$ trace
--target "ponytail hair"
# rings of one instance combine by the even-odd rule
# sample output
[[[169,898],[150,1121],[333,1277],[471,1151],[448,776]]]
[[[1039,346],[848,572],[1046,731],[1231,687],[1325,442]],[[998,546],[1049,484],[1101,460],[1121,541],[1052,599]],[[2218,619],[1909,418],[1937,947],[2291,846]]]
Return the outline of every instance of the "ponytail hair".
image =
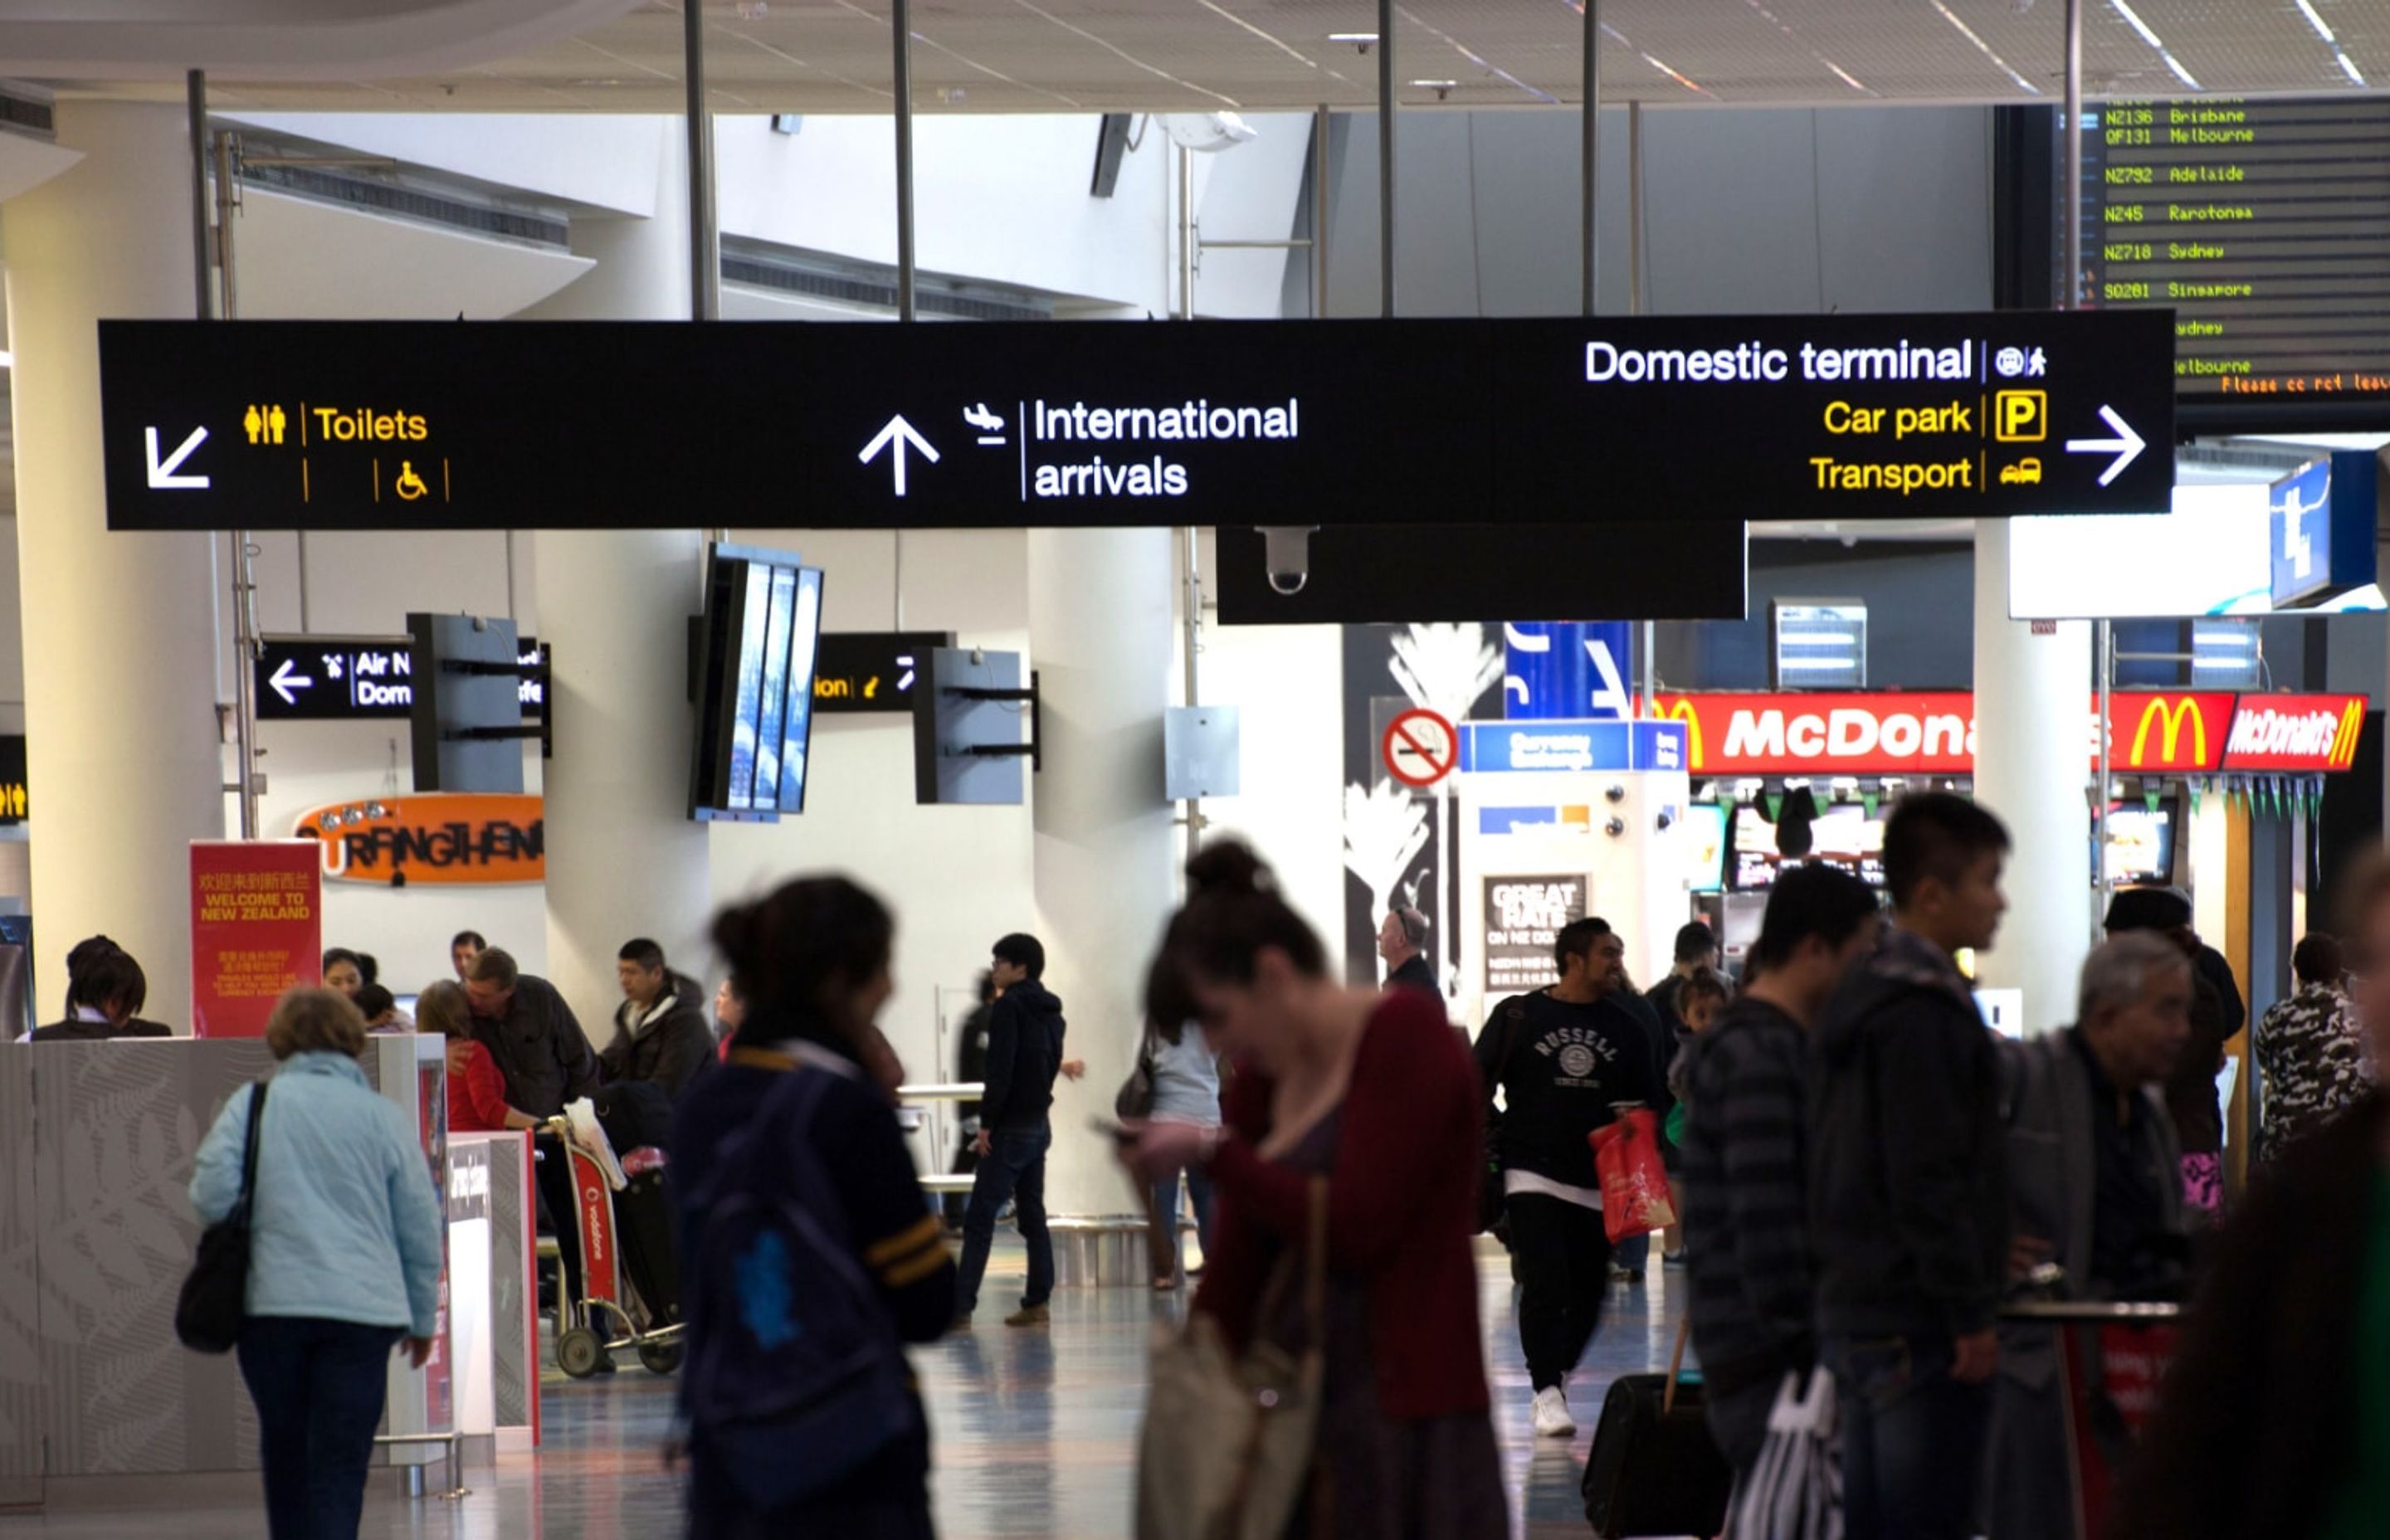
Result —
[[[730,969],[732,985],[748,1008],[739,1041],[752,1045],[806,1036],[846,1050],[859,1046],[862,1023],[845,1020],[835,996],[839,991],[867,982],[888,966],[893,948],[893,917],[877,896],[845,877],[798,878],[756,903],[727,906],[715,918],[711,939]]]
[[[1206,846],[1188,863],[1189,897],[1170,923],[1148,977],[1145,1009],[1149,1021],[1168,1022],[1200,1019],[1194,986],[1201,982],[1249,984],[1254,977],[1256,957],[1266,947],[1281,951],[1300,977],[1317,979],[1326,976],[1326,952],[1320,938],[1281,896],[1271,870],[1244,843],[1227,841]]]

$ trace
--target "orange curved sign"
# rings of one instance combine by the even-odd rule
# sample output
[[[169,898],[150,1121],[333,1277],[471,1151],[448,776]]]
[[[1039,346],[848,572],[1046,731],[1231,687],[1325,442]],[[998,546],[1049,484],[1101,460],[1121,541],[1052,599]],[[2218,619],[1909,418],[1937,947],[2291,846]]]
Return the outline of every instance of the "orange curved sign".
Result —
[[[308,809],[293,822],[296,836],[319,841],[326,879],[392,886],[533,883],[545,881],[543,797],[531,794],[425,793],[354,799]]]

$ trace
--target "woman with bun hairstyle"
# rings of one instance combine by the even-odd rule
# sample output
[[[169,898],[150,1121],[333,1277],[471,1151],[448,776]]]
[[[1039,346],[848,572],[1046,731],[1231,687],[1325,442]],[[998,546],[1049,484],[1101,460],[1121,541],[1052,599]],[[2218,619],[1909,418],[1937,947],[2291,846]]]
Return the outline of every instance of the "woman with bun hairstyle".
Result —
[[[681,1383],[690,1424],[689,1534],[696,1540],[807,1534],[852,1540],[925,1540],[933,1534],[926,1485],[930,1457],[927,1421],[904,1361],[903,1344],[937,1339],[952,1317],[957,1277],[882,1083],[900,1072],[874,1021],[892,992],[893,917],[877,897],[842,877],[793,879],[756,904],[723,910],[712,936],[729,967],[745,1012],[720,1068],[692,1082],[676,1112],[671,1178],[681,1227],[688,1354]],[[707,1395],[752,1393],[757,1377],[778,1372],[772,1350],[803,1340],[806,1316],[834,1325],[827,1297],[786,1298],[826,1277],[846,1281],[859,1315],[836,1332],[847,1363],[839,1380],[795,1391],[810,1409],[755,1420],[722,1416]],[[798,1223],[752,1228],[754,1213],[793,1211]],[[857,1408],[847,1389],[865,1380],[885,1391]],[[748,1229],[719,1216],[744,1208]],[[813,1246],[842,1247],[852,1255],[812,1252]]]
[[[1148,1019],[1194,1021],[1238,1072],[1224,1089],[1221,1127],[1153,1122],[1124,1157],[1150,1182],[1182,1169],[1206,1168],[1216,1196],[1216,1246],[1194,1302],[1240,1349],[1260,1336],[1291,1348],[1304,1345],[1301,1288],[1283,1290],[1270,1319],[1257,1318],[1279,1258],[1304,1246],[1313,1176],[1328,1177],[1328,1299],[1316,1502],[1300,1511],[1291,1533],[1307,1535],[1499,1540],[1509,1530],[1483,1358],[1471,1237],[1482,1142],[1476,1072],[1437,1000],[1413,991],[1350,990],[1330,978],[1321,940],[1281,897],[1268,870],[1245,845],[1221,841],[1189,862],[1189,899],[1171,922],[1148,981]]]

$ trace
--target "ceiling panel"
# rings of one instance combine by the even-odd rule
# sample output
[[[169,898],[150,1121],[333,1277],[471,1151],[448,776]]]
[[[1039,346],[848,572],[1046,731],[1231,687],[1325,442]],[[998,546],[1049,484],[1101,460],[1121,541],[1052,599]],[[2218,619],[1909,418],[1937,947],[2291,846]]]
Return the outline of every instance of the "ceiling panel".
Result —
[[[1365,107],[1374,102],[1379,59],[1329,35],[1375,31],[1376,5],[1347,0],[922,0],[911,9],[916,106],[922,112],[1263,109]],[[1602,0],[1604,99],[1658,104],[1822,105],[1871,101],[2017,102],[2056,98],[2062,92],[2064,0]],[[2326,92],[2390,80],[2390,0],[2087,0],[2085,64],[2092,96]],[[649,2],[524,55],[430,76],[330,83],[213,81],[216,100],[229,109],[676,112],[681,108],[681,13],[677,0]],[[887,0],[706,0],[709,83],[716,111],[880,112],[891,104]],[[1405,107],[1547,107],[1578,100],[1582,15],[1569,0],[1404,0],[1396,8],[1397,73]],[[107,83],[85,88],[109,96],[178,96],[178,74],[150,84]]]

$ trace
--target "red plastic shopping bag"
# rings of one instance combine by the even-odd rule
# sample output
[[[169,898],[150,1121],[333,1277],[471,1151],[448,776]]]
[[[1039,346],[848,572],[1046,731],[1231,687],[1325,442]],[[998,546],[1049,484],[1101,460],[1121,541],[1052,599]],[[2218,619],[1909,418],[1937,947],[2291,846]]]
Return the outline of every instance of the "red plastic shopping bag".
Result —
[[[1606,1233],[1613,1243],[1675,1224],[1677,1218],[1658,1142],[1656,1113],[1638,1108],[1624,1111],[1615,1122],[1594,1131],[1588,1137],[1595,1153],[1601,1191]]]

